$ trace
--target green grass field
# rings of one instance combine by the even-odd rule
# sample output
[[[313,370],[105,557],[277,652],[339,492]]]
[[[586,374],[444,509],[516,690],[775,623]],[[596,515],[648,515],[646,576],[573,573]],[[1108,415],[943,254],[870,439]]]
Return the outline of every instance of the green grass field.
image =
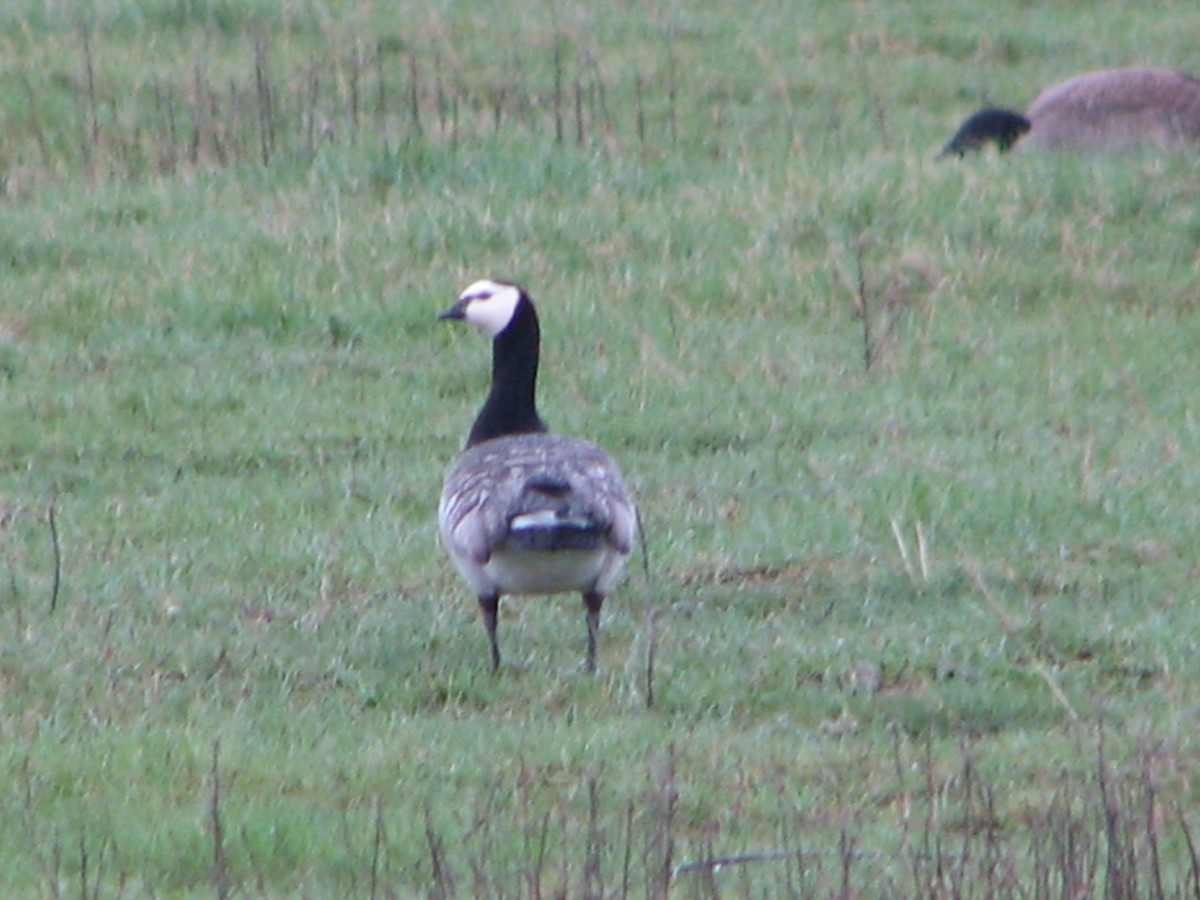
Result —
[[[1084,70],[1139,62],[1194,70],[1200,7],[1112,2],[980,10],[966,3],[660,4],[452,4],[154,0],[56,4],[19,0],[0,14],[0,895],[18,897],[1200,897],[1197,715],[1200,711],[1198,391],[1191,371],[1200,343],[1200,170],[1192,157],[932,159],[963,117],[984,101],[1022,107],[1045,85]],[[508,599],[501,612],[505,667],[493,678],[475,602],[436,544],[437,493],[487,388],[488,342],[434,319],[469,281],[485,276],[517,278],[540,304],[544,343],[540,407],[553,428],[593,438],[617,456],[642,505],[649,547],[604,609],[598,676],[583,675],[584,619],[578,597]]]

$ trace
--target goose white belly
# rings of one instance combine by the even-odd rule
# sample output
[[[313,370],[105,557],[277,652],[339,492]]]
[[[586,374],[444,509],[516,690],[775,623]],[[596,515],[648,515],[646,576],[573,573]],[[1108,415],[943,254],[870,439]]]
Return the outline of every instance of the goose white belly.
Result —
[[[610,562],[612,553],[606,548],[535,551],[497,548],[483,568],[489,579],[495,583],[503,594],[535,594],[593,590]]]
[[[478,595],[503,594],[545,594],[607,590],[623,566],[624,559],[607,547],[546,551],[520,550],[497,547],[487,561],[481,564],[456,556],[452,558],[464,579]]]

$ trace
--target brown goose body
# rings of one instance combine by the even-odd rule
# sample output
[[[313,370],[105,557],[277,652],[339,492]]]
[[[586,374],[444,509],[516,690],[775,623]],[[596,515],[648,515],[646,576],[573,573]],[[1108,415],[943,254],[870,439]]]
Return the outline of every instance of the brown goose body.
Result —
[[[1170,70],[1151,68],[1126,68],[1086,73],[1046,89],[1034,100],[1025,114],[1032,128],[1017,144],[1018,151],[1053,150],[1083,151],[1124,150],[1146,145],[1167,149],[1200,147],[1200,80]]]

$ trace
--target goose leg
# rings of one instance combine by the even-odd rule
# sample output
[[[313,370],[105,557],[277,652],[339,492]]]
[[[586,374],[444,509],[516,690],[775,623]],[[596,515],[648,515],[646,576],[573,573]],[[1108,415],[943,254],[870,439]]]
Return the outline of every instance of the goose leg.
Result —
[[[499,594],[478,596],[478,601],[482,612],[484,624],[490,644],[493,672],[498,671],[500,664],[500,654],[496,637],[499,601]]]
[[[587,652],[585,668],[588,673],[594,673],[596,668],[595,661],[601,609],[604,599],[604,594],[592,591],[583,593],[583,600],[586,609],[587,629]]]

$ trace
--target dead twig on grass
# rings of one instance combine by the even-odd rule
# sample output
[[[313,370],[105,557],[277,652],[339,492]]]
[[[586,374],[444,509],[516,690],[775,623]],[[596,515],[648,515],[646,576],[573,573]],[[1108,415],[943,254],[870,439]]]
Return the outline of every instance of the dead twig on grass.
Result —
[[[53,556],[53,574],[52,589],[49,607],[49,611],[52,615],[57,607],[61,585],[61,546],[56,521],[56,506],[53,501],[48,508],[47,517],[51,537]]]
[[[855,269],[853,278],[839,265],[835,265],[850,293],[855,316],[859,319],[861,330],[862,357],[865,371],[869,372],[880,357],[884,348],[893,335],[904,313],[910,304],[903,296],[903,278],[892,278],[881,299],[878,303],[868,280],[866,257],[867,234],[863,231],[854,239],[853,248]]]
[[[91,43],[91,36],[88,28],[85,24],[81,29],[81,36],[86,92],[86,114],[88,121],[88,135],[83,144],[85,166],[90,175],[96,174],[93,167],[100,141],[100,131],[95,79],[95,68]]]
[[[651,582],[649,552],[644,523],[639,509],[635,509],[638,539],[641,549],[642,567],[648,597],[644,617],[644,624],[646,639],[646,658],[644,688],[645,705],[648,710],[653,707],[655,699],[654,679],[655,675],[655,659],[657,644],[657,624],[658,614],[650,597]]]
[[[224,830],[221,812],[221,788],[219,766],[220,742],[218,738],[213,744],[211,770],[210,825],[213,848],[213,886],[218,900],[226,900],[230,894],[227,860],[224,838]]]

